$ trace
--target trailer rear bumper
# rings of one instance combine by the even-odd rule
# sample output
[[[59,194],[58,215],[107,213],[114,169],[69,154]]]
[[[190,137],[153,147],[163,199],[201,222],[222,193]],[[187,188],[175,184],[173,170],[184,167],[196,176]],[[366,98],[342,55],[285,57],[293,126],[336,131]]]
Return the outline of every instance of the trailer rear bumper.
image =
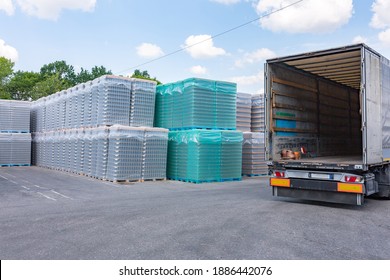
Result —
[[[357,205],[362,205],[364,202],[364,184],[354,184],[331,181],[313,180],[298,179],[270,178],[270,184],[273,190],[273,196],[284,197],[289,197],[301,199],[319,201],[348,204]]]

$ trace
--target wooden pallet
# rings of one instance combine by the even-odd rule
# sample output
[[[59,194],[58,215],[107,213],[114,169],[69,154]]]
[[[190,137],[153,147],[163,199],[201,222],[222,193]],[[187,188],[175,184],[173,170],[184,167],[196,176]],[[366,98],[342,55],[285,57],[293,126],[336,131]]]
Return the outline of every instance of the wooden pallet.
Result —
[[[159,182],[168,180],[165,178],[160,178],[158,179],[141,179],[123,180],[114,180],[104,179],[105,181],[109,181],[109,182],[122,184],[129,183],[135,183],[152,182]]]

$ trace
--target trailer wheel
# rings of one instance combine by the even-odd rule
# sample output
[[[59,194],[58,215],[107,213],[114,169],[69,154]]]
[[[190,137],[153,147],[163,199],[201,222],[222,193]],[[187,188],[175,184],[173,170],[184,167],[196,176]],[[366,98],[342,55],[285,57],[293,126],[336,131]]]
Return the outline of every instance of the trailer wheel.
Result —
[[[386,194],[382,192],[378,193],[376,193],[368,197],[380,200],[390,200],[390,193],[386,193]]]

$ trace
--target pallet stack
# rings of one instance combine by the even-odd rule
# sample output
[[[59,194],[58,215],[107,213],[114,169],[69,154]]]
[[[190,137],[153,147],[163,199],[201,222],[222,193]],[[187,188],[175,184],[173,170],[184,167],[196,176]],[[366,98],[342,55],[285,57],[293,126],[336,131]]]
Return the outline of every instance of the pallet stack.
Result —
[[[211,129],[236,130],[236,84],[232,83],[194,78],[190,78],[183,81],[158,86],[157,90],[155,126],[167,128],[171,130],[198,129]]]
[[[133,79],[109,75],[105,75],[90,82],[85,83],[40,99],[33,102],[31,110],[32,128],[34,132],[52,131],[62,129],[80,128],[87,127],[108,126],[117,124],[126,126],[139,127],[153,127],[156,89],[156,83],[152,81]]]
[[[237,99],[236,106],[237,117],[236,124],[237,130],[244,132],[248,132],[251,131],[251,121],[252,99],[252,95],[247,93],[237,93]]]
[[[106,177],[111,181],[132,180],[136,180],[141,178],[141,180],[166,179],[166,168],[168,141],[168,130],[160,128],[140,128],[120,126],[114,126],[110,128],[109,139],[109,145]]]
[[[252,97],[251,118],[251,131],[254,132],[264,132],[265,130],[265,113],[264,100],[264,96],[262,95],[255,95],[253,96]]]
[[[242,140],[242,132],[236,131],[236,85],[232,83],[192,78],[182,81],[157,87],[156,110],[155,125],[170,129],[169,136],[167,176],[169,179],[197,183],[227,181],[241,180]]]
[[[268,173],[268,167],[265,162],[264,133],[252,132],[244,132],[243,150],[243,154],[242,165],[243,163],[242,171],[243,175],[250,177],[256,176],[267,175]]]
[[[241,179],[241,162],[242,156],[241,152],[242,138],[242,133],[237,131],[219,130],[186,130],[182,131],[171,131],[169,134],[169,141],[168,164],[167,176],[171,179],[195,183],[226,181],[235,181]]]
[[[159,179],[165,179],[166,166],[168,130],[157,128],[131,127],[118,125],[113,126],[104,126],[93,128],[80,128],[63,130],[34,134],[33,141],[35,147],[33,155],[34,162],[37,166],[53,168],[58,170],[81,174],[99,179],[111,181],[131,181]]]
[[[24,101],[4,100],[0,100],[0,166],[29,166],[31,163],[31,145],[30,122],[30,102]]]
[[[33,136],[33,162],[37,165],[81,174],[110,181],[134,181],[166,179],[166,163],[168,140],[168,130],[153,127],[156,87],[156,82],[106,75],[95,80],[35,101],[32,108],[32,126],[35,132]]]
[[[238,129],[244,132],[244,139],[242,149],[242,175],[251,177],[265,175],[268,173],[268,168],[265,161],[264,130],[264,100],[262,96],[253,96],[249,94],[239,93],[237,95],[237,129]]]

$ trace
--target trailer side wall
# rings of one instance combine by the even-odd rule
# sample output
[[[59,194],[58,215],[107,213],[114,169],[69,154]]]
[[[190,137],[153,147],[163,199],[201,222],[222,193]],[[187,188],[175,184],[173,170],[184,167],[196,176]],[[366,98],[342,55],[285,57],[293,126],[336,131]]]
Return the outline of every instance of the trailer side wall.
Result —
[[[382,140],[383,160],[390,161],[390,61],[382,56],[381,59],[381,74],[382,106],[382,122],[381,120],[382,126]]]

